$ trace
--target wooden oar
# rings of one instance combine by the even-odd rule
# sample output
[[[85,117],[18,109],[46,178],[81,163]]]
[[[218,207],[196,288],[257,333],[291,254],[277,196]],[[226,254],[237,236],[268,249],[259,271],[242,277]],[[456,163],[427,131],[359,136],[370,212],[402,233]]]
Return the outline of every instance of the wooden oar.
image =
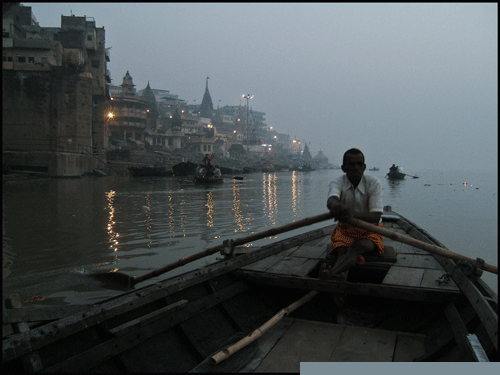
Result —
[[[407,174],[404,175],[409,176],[415,178],[420,178],[418,176],[414,176]]]
[[[102,281],[112,282],[120,284],[124,286],[132,287],[138,283],[150,279],[199,259],[216,253],[223,249],[224,245],[220,244],[184,258],[153,271],[138,277],[134,277],[118,272],[95,273],[89,276],[95,277]],[[327,220],[332,218],[330,212],[302,219],[279,227],[273,228],[244,237],[233,240],[233,246],[237,246],[260,239],[278,234]]]
[[[459,254],[453,252],[447,249],[441,248],[415,239],[389,230],[384,228],[382,228],[354,218],[349,218],[348,223],[356,227],[371,231],[396,241],[404,243],[429,252],[430,253],[459,261],[466,261],[471,263],[475,262],[475,259]],[[486,271],[493,273],[498,274],[498,267],[485,263],[477,266]]]

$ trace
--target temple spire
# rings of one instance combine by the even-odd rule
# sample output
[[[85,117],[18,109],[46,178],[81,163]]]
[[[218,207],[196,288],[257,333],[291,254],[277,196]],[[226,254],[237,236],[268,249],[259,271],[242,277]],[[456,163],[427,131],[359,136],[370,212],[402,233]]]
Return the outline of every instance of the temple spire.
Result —
[[[208,85],[208,81],[209,77],[207,75],[206,82],[206,87],[205,91],[200,108],[200,113],[202,117],[211,118],[212,118],[214,109],[213,107],[213,103],[209,92]]]

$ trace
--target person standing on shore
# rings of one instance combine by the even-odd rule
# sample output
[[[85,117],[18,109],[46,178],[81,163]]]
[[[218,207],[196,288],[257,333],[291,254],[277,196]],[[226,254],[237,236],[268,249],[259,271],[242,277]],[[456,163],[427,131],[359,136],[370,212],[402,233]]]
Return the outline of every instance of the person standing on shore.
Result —
[[[352,148],[345,152],[341,169],[345,174],[330,183],[327,203],[327,207],[338,222],[331,236],[331,249],[325,257],[330,260],[337,258],[336,263],[332,266],[324,264],[320,270],[320,277],[345,281],[350,267],[356,264],[365,264],[363,254],[376,253],[383,255],[384,251],[382,236],[363,229],[350,226],[347,221],[352,217],[380,226],[381,217],[383,210],[381,182],[373,176],[363,175],[366,168],[364,156],[360,149]]]

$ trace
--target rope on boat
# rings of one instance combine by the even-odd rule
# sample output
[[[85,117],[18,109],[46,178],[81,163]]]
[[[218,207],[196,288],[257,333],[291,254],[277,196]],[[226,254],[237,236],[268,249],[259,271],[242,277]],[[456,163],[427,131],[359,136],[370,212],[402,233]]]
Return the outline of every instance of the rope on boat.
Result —
[[[458,261],[454,267],[451,271],[444,274],[435,281],[439,284],[450,284],[450,279],[457,268],[463,272],[465,276],[469,277],[480,277],[483,271],[478,265],[484,264],[484,260],[478,258],[472,263],[465,261]]]

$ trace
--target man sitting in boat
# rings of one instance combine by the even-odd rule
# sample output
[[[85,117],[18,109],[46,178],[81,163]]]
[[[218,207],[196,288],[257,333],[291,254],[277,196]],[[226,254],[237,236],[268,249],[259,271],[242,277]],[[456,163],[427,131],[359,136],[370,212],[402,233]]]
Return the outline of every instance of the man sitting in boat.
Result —
[[[213,152],[211,156],[208,156],[208,154],[205,154],[205,156],[202,161],[203,161],[205,169],[206,169],[206,175],[207,177],[211,177],[213,174],[213,169],[211,164],[211,160],[214,158],[214,154]]]
[[[221,171],[218,165],[216,165],[213,170],[213,175],[216,177],[221,177]]]
[[[206,175],[207,171],[203,164],[199,164],[196,170],[196,175],[200,177],[204,177]]]
[[[202,161],[207,169],[211,169],[212,167],[210,161],[214,158],[214,154],[213,152],[211,156],[208,156],[208,154],[205,154],[205,156]]]
[[[327,207],[338,222],[331,236],[331,249],[327,255],[327,259],[332,260],[339,257],[333,266],[324,265],[320,271],[320,277],[329,279],[346,280],[349,268],[356,264],[365,264],[363,254],[376,252],[382,256],[384,247],[381,235],[360,228],[352,227],[346,223],[352,217],[380,226],[383,209],[382,196],[382,184],[376,177],[364,175],[366,167],[364,156],[360,150],[353,148],[345,152],[341,169],[345,174],[330,183],[327,203]]]
[[[390,172],[396,172],[398,171],[398,167],[397,165],[396,167],[394,163],[390,168]]]

